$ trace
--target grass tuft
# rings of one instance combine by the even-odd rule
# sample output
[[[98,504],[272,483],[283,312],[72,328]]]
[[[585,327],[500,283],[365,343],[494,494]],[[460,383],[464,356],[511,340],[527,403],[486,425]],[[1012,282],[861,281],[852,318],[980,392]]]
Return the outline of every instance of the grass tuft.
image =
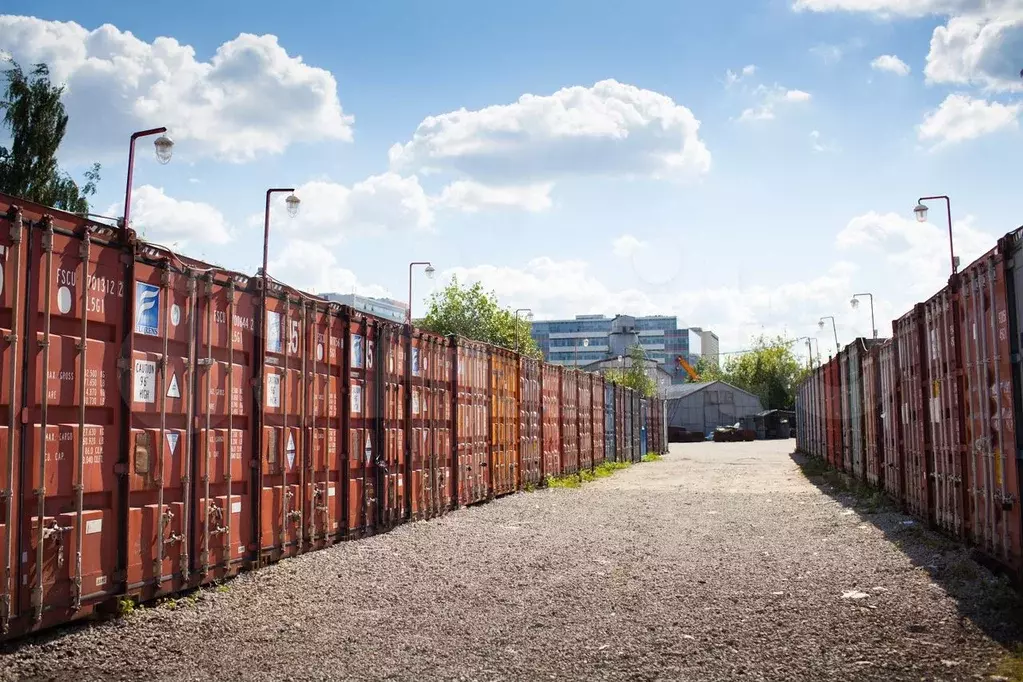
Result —
[[[642,462],[653,462],[658,461],[663,459],[663,456],[657,453],[651,452],[647,452],[642,458]]]

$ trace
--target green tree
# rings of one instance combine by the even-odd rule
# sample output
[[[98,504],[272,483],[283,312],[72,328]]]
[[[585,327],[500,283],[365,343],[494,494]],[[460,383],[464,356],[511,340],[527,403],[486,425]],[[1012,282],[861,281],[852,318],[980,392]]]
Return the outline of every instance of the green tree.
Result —
[[[64,137],[69,120],[61,99],[64,89],[50,84],[48,67],[44,64],[35,64],[30,74],[26,74],[16,62],[10,61],[11,66],[5,71],[6,87],[0,106],[4,113],[3,124],[9,131],[11,139],[10,148],[0,146],[0,191],[45,205],[76,213],[87,213],[89,209],[88,197],[94,195],[99,178],[100,164],[96,163],[85,174],[86,181],[81,187],[57,165],[57,152]]]
[[[805,370],[792,352],[791,342],[780,336],[770,339],[762,335],[754,340],[752,349],[744,353],[732,356],[725,362],[719,378],[758,396],[765,409],[790,409],[794,406],[795,390],[799,380],[805,375]]]
[[[721,366],[708,358],[701,356],[694,365],[694,369],[700,378],[700,382],[706,382],[724,379],[724,373]]]
[[[641,346],[637,344],[631,347],[628,352],[630,360],[630,366],[624,370],[612,369],[605,374],[605,379],[612,382],[632,389],[647,397],[655,396],[656,392],[656,380],[648,375],[645,354]]]
[[[442,290],[433,293],[430,298],[427,313],[423,319],[416,321],[417,327],[440,334],[452,334],[502,347],[513,349],[517,347],[522,354],[542,358],[542,353],[531,336],[531,323],[521,315],[517,320],[511,309],[501,307],[494,292],[486,292],[478,281],[471,286],[461,285],[454,276],[450,283]]]

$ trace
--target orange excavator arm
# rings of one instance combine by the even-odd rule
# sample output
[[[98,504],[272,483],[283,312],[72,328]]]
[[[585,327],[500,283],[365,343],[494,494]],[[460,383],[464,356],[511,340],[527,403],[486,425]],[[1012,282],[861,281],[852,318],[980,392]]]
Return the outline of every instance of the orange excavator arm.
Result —
[[[693,382],[699,382],[700,378],[698,374],[689,362],[687,362],[683,356],[677,356],[676,359],[678,363],[688,375]]]

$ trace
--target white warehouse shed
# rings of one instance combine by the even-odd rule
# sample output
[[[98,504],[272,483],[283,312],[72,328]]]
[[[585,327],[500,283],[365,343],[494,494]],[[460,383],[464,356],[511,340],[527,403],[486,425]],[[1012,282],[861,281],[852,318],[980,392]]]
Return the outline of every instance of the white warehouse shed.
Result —
[[[667,424],[669,428],[683,428],[690,432],[712,433],[716,427],[733,425],[744,417],[760,413],[764,409],[759,398],[755,395],[723,381],[712,381],[671,386],[667,388],[666,399]]]

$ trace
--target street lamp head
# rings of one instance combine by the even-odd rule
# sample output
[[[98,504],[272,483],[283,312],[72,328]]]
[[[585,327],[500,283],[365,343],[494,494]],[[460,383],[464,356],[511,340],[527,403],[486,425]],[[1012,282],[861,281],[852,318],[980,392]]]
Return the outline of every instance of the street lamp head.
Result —
[[[426,275],[429,279],[432,279],[435,273],[435,269],[431,264],[427,264],[427,265],[424,271]]]
[[[158,160],[162,164],[167,164],[170,160],[172,156],[174,143],[172,139],[166,134],[161,134],[154,142],[155,154]]]
[[[821,319],[820,319],[818,323],[818,327],[821,329],[824,329],[825,323],[823,318]]]
[[[914,213],[917,221],[922,223],[927,221],[928,208],[924,205],[922,203],[918,203],[914,209]]]
[[[291,218],[296,217],[299,212],[301,201],[293,192],[286,199],[286,206],[288,214]]]
[[[853,309],[857,309],[859,304],[858,298],[854,297],[850,300],[850,304]]]
[[[534,318],[532,311],[528,311],[526,315],[525,319],[531,322]]]

